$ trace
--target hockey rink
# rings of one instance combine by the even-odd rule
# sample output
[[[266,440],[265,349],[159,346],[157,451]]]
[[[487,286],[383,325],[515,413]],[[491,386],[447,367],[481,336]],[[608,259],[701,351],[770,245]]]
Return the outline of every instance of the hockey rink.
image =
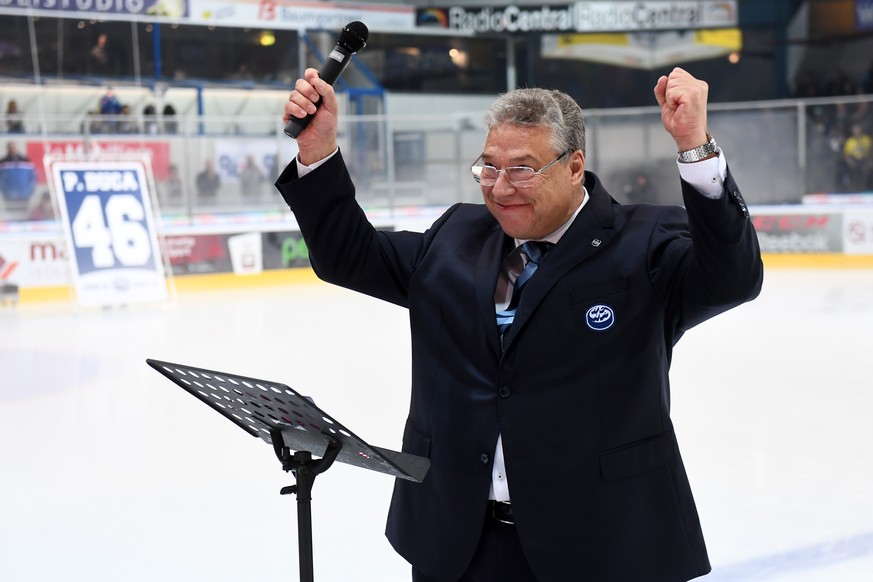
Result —
[[[282,383],[315,399],[316,404],[372,445],[399,451],[407,407],[410,363],[408,321],[403,309],[312,280],[292,285],[180,292],[170,305],[76,312],[70,302],[27,303],[0,309],[0,582],[137,582],[298,580],[296,499],[278,492],[293,483],[266,442],[250,436],[148,366],[147,357]],[[873,269],[767,269],[762,296],[687,333],[675,349],[672,373],[672,415],[703,526],[714,571],[706,581],[861,582],[873,580]],[[337,463],[315,481],[312,504],[315,580],[334,582],[397,582],[410,580],[410,566],[394,552],[383,535],[393,478]]]

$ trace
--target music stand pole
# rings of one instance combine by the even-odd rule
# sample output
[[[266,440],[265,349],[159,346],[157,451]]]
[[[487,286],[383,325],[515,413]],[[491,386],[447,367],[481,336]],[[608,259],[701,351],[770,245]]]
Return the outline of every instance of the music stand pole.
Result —
[[[284,444],[281,431],[270,431],[274,449],[285,471],[294,473],[296,485],[284,487],[280,490],[280,495],[296,494],[297,503],[300,582],[314,582],[314,572],[311,505],[311,493],[315,477],[328,469],[337,457],[342,447],[341,443],[335,439],[330,439],[323,457],[314,461],[310,451],[297,451],[293,453]]]

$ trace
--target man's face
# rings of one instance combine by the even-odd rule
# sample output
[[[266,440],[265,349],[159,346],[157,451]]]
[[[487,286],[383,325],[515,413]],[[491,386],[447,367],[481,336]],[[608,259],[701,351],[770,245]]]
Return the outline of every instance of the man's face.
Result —
[[[513,186],[501,171],[494,186],[481,186],[485,204],[507,235],[520,239],[540,239],[552,233],[568,220],[581,203],[583,196],[581,184],[583,179],[584,159],[580,151],[574,151],[566,156],[540,174],[535,176],[528,187],[520,188]],[[520,126],[504,124],[493,127],[487,136],[481,163],[492,166],[499,170],[513,166],[526,166],[538,171],[562,153],[554,151],[549,145],[549,129],[543,126]]]

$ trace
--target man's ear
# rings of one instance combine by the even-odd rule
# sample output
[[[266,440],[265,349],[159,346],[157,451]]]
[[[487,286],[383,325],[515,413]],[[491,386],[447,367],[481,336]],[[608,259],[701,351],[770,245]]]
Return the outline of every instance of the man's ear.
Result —
[[[570,159],[568,163],[571,173],[573,184],[577,184],[582,183],[584,179],[585,157],[581,150],[576,150],[570,154]]]

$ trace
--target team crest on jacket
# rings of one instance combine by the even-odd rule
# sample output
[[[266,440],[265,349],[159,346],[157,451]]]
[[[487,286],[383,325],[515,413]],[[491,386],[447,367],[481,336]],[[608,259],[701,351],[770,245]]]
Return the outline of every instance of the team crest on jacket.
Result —
[[[612,308],[606,305],[598,304],[588,309],[586,313],[586,322],[589,328],[596,331],[603,331],[609,328],[614,324],[615,318],[614,312]]]

